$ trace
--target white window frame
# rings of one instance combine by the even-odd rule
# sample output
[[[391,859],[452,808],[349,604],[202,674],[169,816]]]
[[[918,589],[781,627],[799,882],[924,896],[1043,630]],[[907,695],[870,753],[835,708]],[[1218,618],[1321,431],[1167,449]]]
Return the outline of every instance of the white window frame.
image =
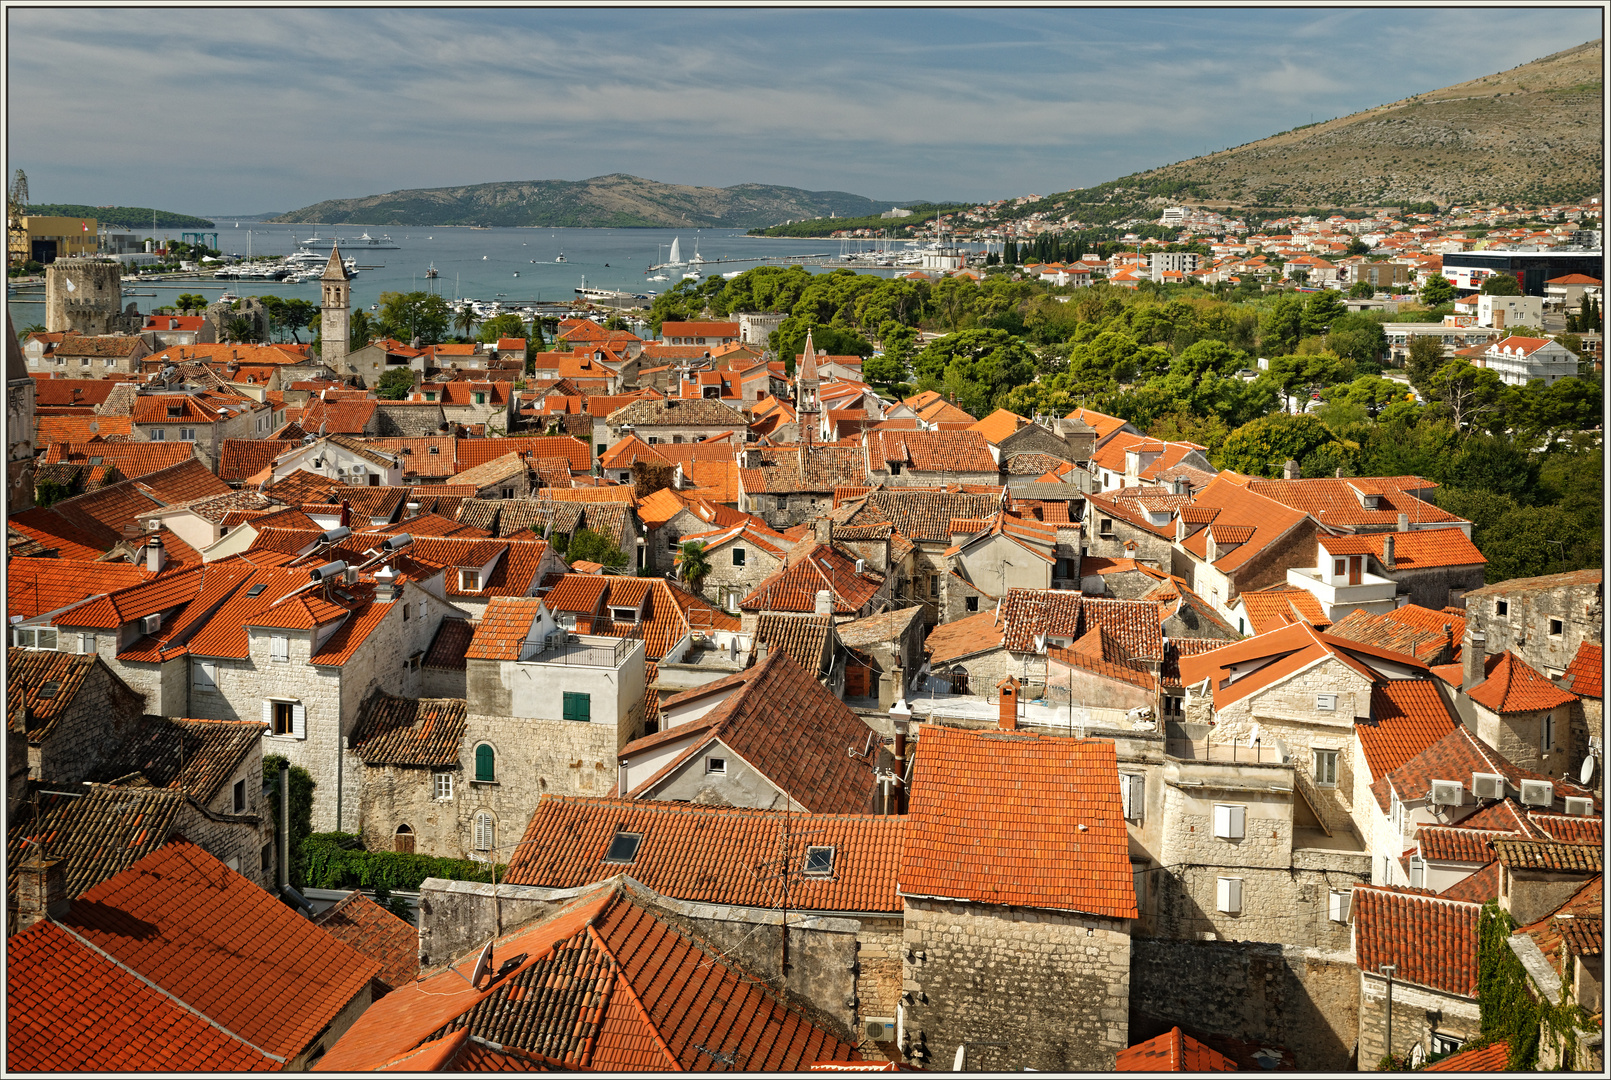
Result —
[[[1244,839],[1246,834],[1246,806],[1239,804],[1215,804],[1213,819],[1215,838]]]
[[[180,428],[180,441],[195,441],[196,437],[195,428]]]
[[[453,797],[453,774],[449,772],[435,772],[433,776],[433,800],[441,802],[451,801]]]
[[[1328,914],[1330,921],[1348,924],[1351,906],[1351,890],[1330,890],[1328,900]]]
[[[460,590],[467,592],[478,592],[482,590],[480,569],[472,570],[460,569],[459,573],[460,581]]]
[[[1408,861],[1408,883],[1411,888],[1425,888],[1425,862],[1419,854],[1410,854]]]
[[[1145,799],[1145,776],[1141,774],[1126,774],[1120,774],[1120,786],[1123,814],[1126,820],[1140,822],[1144,819]]]
[[[1314,780],[1317,787],[1324,788],[1337,788],[1340,769],[1340,749],[1314,748]]]
[[[92,633],[82,633],[78,635],[78,647],[80,655],[92,655],[96,653],[96,635]]]
[[[153,428],[151,431],[151,441],[165,441],[165,428]]]
[[[708,775],[721,775],[725,776],[727,773],[727,761],[725,756],[707,756],[705,760],[705,773]]]
[[[263,709],[263,719],[267,729],[266,736],[270,738],[303,740],[307,739],[305,706],[298,700],[282,697],[264,698]],[[276,706],[289,705],[291,709],[291,729],[289,733],[274,733]]]

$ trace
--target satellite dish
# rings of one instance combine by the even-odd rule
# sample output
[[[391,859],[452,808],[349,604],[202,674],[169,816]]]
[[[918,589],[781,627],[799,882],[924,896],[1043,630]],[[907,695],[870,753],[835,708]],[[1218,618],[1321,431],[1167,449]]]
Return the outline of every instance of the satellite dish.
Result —
[[[1595,764],[1595,759],[1592,755],[1586,757],[1580,770],[1580,781],[1585,787],[1589,784],[1594,772]]]
[[[478,988],[482,978],[491,968],[493,952],[493,942],[489,941],[478,958],[470,980],[472,987]]]

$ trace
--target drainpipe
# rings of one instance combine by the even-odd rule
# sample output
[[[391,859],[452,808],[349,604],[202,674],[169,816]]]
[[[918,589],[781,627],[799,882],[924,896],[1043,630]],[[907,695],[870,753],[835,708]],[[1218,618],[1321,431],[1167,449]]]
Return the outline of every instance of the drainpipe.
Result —
[[[1387,1022],[1386,1029],[1387,1039],[1386,1056],[1391,1064],[1392,1058],[1392,1000],[1393,976],[1396,972],[1396,965],[1378,965],[1378,971],[1386,976],[1387,982],[1386,1004],[1387,1012]]]
[[[282,764],[279,774],[280,794],[280,857],[276,884],[280,889],[289,886],[290,855],[289,779],[289,766],[288,761]]]

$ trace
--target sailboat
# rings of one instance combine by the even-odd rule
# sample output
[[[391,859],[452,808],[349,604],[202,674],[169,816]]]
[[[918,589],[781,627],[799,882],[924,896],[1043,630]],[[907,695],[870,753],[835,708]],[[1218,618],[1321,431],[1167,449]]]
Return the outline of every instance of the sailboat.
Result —
[[[428,266],[425,276],[428,279],[438,278],[439,274],[433,263]]]
[[[680,266],[685,264],[681,261],[680,250],[680,238],[674,238],[670,250],[669,257],[666,265],[673,266]]]
[[[705,262],[698,252],[698,235],[696,232],[696,250],[694,255],[689,259],[690,264],[702,264]]]

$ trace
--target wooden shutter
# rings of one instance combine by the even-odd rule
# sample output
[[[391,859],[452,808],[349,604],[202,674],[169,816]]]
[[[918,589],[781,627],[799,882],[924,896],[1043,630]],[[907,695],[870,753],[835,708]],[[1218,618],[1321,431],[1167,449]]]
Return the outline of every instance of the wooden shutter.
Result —
[[[491,782],[495,780],[495,752],[491,746],[483,743],[477,746],[475,753],[477,781]]]
[[[494,846],[494,823],[490,814],[483,812],[477,814],[475,822],[475,849],[482,851],[491,851]]]
[[[1241,890],[1242,882],[1240,878],[1223,877],[1218,879],[1217,888],[1217,909],[1222,912],[1232,913],[1241,911],[1242,903]]]
[[[263,703],[263,721],[271,733],[273,732],[274,718],[274,703],[266,699]]]
[[[292,705],[292,734],[295,738],[302,739],[306,738],[305,708],[301,703],[297,702]]]
[[[410,832],[404,832],[400,830],[394,836],[394,850],[399,853],[414,854],[414,835]]]

